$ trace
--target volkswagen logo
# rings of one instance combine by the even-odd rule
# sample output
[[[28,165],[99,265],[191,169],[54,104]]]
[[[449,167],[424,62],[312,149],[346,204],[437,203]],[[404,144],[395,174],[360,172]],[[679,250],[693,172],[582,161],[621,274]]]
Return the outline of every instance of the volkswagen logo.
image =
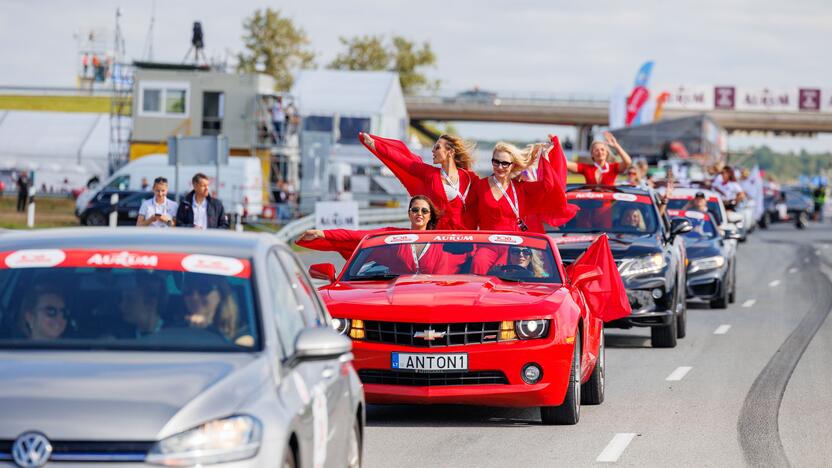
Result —
[[[15,441],[12,447],[12,454],[14,462],[21,468],[36,468],[41,467],[46,464],[51,454],[53,449],[49,441],[43,434],[35,432],[27,432],[18,437]]]

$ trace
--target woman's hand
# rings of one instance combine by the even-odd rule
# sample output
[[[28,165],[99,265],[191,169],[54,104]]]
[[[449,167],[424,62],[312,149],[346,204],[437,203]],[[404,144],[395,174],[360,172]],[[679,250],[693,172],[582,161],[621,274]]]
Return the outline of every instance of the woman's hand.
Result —
[[[370,135],[364,132],[360,133],[360,137],[365,145],[373,150],[377,149],[375,147],[374,141]]]
[[[605,140],[605,141],[608,145],[612,147],[617,148],[620,146],[617,140],[611,132],[607,131],[603,133]]]
[[[323,231],[319,230],[312,229],[306,231],[298,238],[296,242],[301,241],[312,241],[317,239],[321,239],[325,237]]]

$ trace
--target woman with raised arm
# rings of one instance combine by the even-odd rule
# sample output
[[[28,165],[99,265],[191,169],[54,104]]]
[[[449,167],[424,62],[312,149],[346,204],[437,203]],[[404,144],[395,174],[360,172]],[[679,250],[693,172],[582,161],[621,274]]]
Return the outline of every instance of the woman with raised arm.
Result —
[[[632,160],[628,153],[623,149],[611,132],[604,132],[605,141],[594,141],[590,147],[590,151],[593,162],[593,165],[567,161],[566,166],[569,171],[575,173],[579,173],[584,176],[586,184],[599,185],[614,185],[618,175],[625,172],[632,165]],[[607,160],[611,157],[610,146],[620,155],[622,161],[611,163]]]
[[[474,182],[480,178],[473,171],[473,145],[455,136],[443,134],[437,140],[432,149],[433,163],[440,166],[435,167],[423,162],[419,156],[412,153],[403,142],[376,136],[360,132],[359,137],[363,145],[383,162],[394,174],[403,185],[411,196],[422,194],[434,202],[442,217],[435,229],[468,229],[463,220],[463,214],[469,204],[467,199]]]

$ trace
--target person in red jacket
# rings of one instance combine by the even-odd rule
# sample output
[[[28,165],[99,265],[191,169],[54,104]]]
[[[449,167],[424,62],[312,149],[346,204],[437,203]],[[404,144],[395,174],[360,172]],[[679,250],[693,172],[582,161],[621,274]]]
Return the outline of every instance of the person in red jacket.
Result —
[[[555,221],[555,226],[569,220],[578,210],[566,201],[565,188],[560,177],[551,166],[550,158],[563,157],[557,137],[550,137],[553,146],[547,157],[541,157],[539,152],[521,152],[516,146],[503,142],[497,142],[492,155],[492,175],[475,183],[470,196],[470,207],[465,213],[467,223],[482,230],[543,232],[543,222]],[[471,270],[473,274],[485,274],[496,263],[504,263],[505,251],[482,246],[475,253]],[[532,165],[536,159],[538,163],[537,181],[514,181],[510,174],[519,172]],[[535,220],[530,229],[527,221]]]
[[[463,229],[470,228],[463,223],[463,214],[469,205],[468,198],[471,189],[478,177],[473,171],[473,145],[457,137],[443,134],[437,140],[432,150],[433,162],[437,167],[424,163],[420,157],[412,153],[403,142],[360,132],[359,137],[362,144],[385,164],[404,186],[411,196],[423,194],[435,203],[442,217],[436,229]]]
[[[618,175],[626,171],[632,163],[632,159],[624,149],[623,149],[611,132],[604,132],[605,142],[599,141],[594,141],[590,147],[590,151],[593,162],[592,165],[568,161],[566,164],[567,168],[570,172],[583,174],[586,184],[601,185],[614,185]],[[622,160],[620,163],[616,162],[612,163],[608,162],[610,155],[610,146],[620,155]]]

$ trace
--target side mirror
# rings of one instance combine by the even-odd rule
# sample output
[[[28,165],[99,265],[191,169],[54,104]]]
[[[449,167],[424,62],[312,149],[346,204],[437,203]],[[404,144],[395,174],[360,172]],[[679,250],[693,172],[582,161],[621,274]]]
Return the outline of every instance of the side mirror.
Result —
[[[675,217],[671,219],[671,223],[670,232],[672,236],[674,236],[685,233],[689,232],[694,228],[688,219],[679,217]]]
[[[295,359],[299,361],[308,360],[320,360],[333,359],[350,352],[352,348],[352,341],[347,337],[342,335],[329,326],[317,328],[308,328],[301,331],[297,337],[295,343]]]
[[[603,276],[603,271],[598,266],[592,265],[573,265],[571,269],[572,281],[573,285],[578,286],[600,278]]]
[[[330,283],[334,282],[336,270],[334,265],[330,263],[321,263],[319,264],[314,264],[309,267],[308,271],[311,277],[315,279],[326,280],[330,282]]]

